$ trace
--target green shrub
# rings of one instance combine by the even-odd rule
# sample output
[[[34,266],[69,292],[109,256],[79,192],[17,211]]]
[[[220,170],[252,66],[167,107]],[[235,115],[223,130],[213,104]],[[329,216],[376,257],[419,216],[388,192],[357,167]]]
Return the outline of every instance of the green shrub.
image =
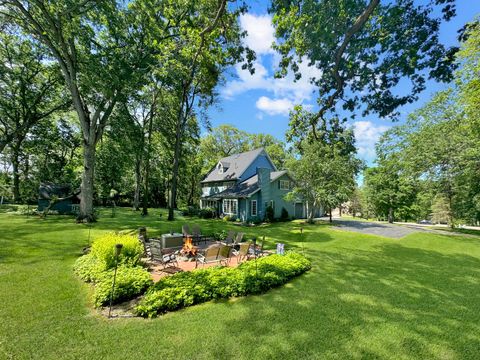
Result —
[[[102,272],[105,271],[105,264],[101,262],[95,257],[90,253],[89,254],[82,256],[75,261],[74,268],[74,272],[83,280],[87,282],[95,282]]]
[[[159,314],[218,298],[225,298],[263,292],[273,287],[284,284],[290,279],[310,269],[310,262],[300,254],[289,253],[284,256],[274,255],[258,259],[256,267],[254,261],[245,262],[236,268],[220,267],[215,267],[176,274],[162,279],[148,290],[144,298],[135,309],[137,314],[144,317],[153,317]]]
[[[274,220],[274,210],[272,206],[270,205],[266,207],[265,212],[265,220],[269,222],[273,222]]]
[[[195,216],[199,215],[199,209],[193,206],[186,206],[188,207],[181,208],[180,211],[183,216]]]
[[[285,207],[282,207],[280,218],[281,221],[287,221],[289,220],[289,216],[288,212]]]
[[[253,216],[255,217],[251,217],[249,221],[250,221],[250,223],[254,224],[258,224],[262,223],[262,220],[257,216]]]
[[[114,303],[118,303],[132,299],[142,294],[154,283],[148,271],[141,267],[119,266],[117,272],[113,302]],[[95,287],[94,296],[94,301],[96,306],[101,306],[109,303],[112,289],[112,285],[114,273],[113,268],[101,274],[98,279]]]
[[[215,209],[211,208],[203,208],[198,211],[198,216],[201,218],[206,219],[210,219],[215,217]]]
[[[119,243],[123,244],[123,246],[118,260],[120,264],[127,264],[132,266],[136,265],[142,256],[144,250],[142,245],[138,239],[134,236],[109,233],[93,241],[91,250],[91,254],[104,264],[104,268],[107,269],[114,267],[115,263],[115,245]]]

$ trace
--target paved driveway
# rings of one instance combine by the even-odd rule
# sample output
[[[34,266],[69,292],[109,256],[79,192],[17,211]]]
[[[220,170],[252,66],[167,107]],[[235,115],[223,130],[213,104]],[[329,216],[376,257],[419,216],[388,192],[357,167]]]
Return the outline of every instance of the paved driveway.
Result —
[[[336,226],[342,230],[374,235],[392,238],[401,238],[409,234],[416,232],[429,231],[421,228],[415,228],[407,226],[394,224],[371,222],[362,221],[346,220],[333,220],[334,226]]]

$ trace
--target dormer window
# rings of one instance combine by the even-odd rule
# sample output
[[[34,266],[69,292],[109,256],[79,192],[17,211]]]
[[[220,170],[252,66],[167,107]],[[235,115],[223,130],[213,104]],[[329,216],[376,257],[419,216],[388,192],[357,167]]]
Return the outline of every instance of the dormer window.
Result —
[[[227,171],[230,165],[230,163],[226,162],[219,162],[217,165],[217,169],[219,174],[222,174]]]

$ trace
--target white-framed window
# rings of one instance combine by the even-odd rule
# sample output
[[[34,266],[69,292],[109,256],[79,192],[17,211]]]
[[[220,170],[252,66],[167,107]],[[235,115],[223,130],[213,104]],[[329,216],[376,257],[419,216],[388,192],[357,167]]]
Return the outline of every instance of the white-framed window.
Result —
[[[279,180],[279,186],[280,190],[290,190],[290,181],[286,180]]]
[[[276,209],[275,208],[274,204],[275,206],[274,200],[271,200],[270,203],[270,207],[271,205],[272,209]]]
[[[251,216],[257,216],[257,200],[251,200]]]
[[[223,202],[223,213],[226,214],[233,215],[237,215],[238,205],[238,200],[236,199],[224,199]]]

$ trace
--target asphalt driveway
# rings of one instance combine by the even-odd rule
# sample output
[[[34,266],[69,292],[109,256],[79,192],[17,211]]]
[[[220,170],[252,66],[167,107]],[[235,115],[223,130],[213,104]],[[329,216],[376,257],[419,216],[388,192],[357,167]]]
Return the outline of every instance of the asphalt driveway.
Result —
[[[403,225],[392,224],[375,222],[359,221],[351,220],[341,220],[337,219],[333,221],[335,226],[342,230],[374,235],[392,238],[401,238],[409,234],[416,232],[428,231],[428,230],[416,227],[411,227]]]

